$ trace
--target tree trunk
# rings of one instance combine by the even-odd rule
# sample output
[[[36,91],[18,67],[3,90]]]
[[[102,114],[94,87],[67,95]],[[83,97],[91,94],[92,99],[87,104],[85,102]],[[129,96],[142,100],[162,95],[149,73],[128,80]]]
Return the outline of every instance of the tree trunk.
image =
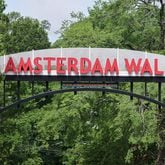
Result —
[[[160,118],[158,123],[159,127],[159,134],[160,140],[159,145],[159,149],[156,162],[156,165],[165,165],[165,130],[164,132],[165,128],[165,109],[161,108],[163,109],[159,111],[159,114]]]
[[[162,108],[159,112],[160,119],[159,120],[159,135],[160,139],[158,155],[157,156],[156,165],[165,165],[165,131],[164,133],[165,127],[165,109]],[[165,3],[164,5],[163,0],[160,0],[161,5],[160,14],[160,49],[165,49]]]
[[[161,50],[165,49],[165,3],[164,5],[163,0],[160,0],[161,5],[160,14],[160,48]]]

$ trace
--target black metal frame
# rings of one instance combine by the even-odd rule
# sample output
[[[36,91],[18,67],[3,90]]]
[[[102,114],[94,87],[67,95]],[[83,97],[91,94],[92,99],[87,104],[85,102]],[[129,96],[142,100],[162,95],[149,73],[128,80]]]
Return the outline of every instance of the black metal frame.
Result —
[[[127,76],[82,76],[69,76],[63,75],[65,76],[60,75],[56,76],[52,76],[36,75],[6,75],[5,80],[8,81],[31,81],[29,82],[36,81],[71,81],[76,81],[74,82],[83,81],[88,81],[108,82],[165,82],[165,77],[159,77],[149,76],[143,77],[145,76],[131,76],[133,77]]]
[[[3,89],[3,94],[4,92],[3,99],[4,103],[3,106],[0,111],[1,112],[9,108],[13,107],[17,105],[18,109],[20,105],[21,104],[34,99],[43,97],[48,98],[49,95],[51,95],[68,92],[74,92],[75,95],[79,91],[98,91],[102,92],[103,96],[106,93],[112,93],[123,94],[129,96],[130,96],[130,100],[133,100],[133,97],[142,99],[154,103],[158,105],[159,109],[161,109],[161,107],[165,107],[165,103],[161,103],[161,88],[162,82],[165,82],[165,77],[134,77],[114,76],[41,76],[31,75],[27,76],[19,75],[6,75],[5,77]],[[6,90],[6,82],[8,81],[17,81],[17,101],[14,103],[10,105],[6,105],[6,100],[5,96]],[[90,87],[90,83],[105,84],[117,84],[118,87],[120,82],[129,82],[130,84],[130,92],[117,89],[111,89],[103,87],[101,88],[96,88]],[[28,98],[24,99],[21,99],[20,94],[20,85],[21,81],[26,81],[31,82],[32,88],[32,96]],[[158,100],[155,100],[151,98],[147,97],[147,83],[149,82],[153,82],[158,83]],[[133,86],[134,82],[143,82],[145,83],[144,96],[133,93]],[[34,83],[38,81],[42,81],[45,82],[45,88],[44,93],[42,93],[35,95],[34,88]],[[89,87],[77,88],[77,87],[70,89],[62,89],[63,84],[69,83],[73,84],[73,86],[77,83],[85,83],[89,84]],[[56,81],[61,82],[61,89],[59,90],[53,91],[49,91],[49,82],[51,82],[52,81]]]
[[[6,110],[14,107],[23,103],[25,103],[35,99],[41,98],[52,95],[65,93],[69,92],[73,92],[90,91],[95,91],[109,93],[119,94],[126,95],[128,96],[137,98],[145,100],[158,105],[162,107],[165,107],[165,103],[160,102],[160,100],[155,100],[151,98],[141,95],[133,93],[126,91],[124,91],[116,89],[99,88],[75,88],[71,89],[62,89],[53,91],[49,91],[45,92],[32,96],[28,98],[22,99],[18,101],[16,101],[16,102],[1,109],[1,113],[2,112]]]

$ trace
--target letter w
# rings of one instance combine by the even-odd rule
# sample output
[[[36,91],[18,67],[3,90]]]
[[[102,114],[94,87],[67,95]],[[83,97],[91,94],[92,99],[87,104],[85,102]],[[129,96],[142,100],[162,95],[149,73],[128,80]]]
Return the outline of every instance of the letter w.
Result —
[[[128,72],[130,75],[133,71],[137,74],[138,74],[140,70],[140,66],[142,61],[141,57],[140,60],[139,58],[137,63],[136,64],[135,59],[132,59],[130,65],[128,59],[125,59],[125,65]]]

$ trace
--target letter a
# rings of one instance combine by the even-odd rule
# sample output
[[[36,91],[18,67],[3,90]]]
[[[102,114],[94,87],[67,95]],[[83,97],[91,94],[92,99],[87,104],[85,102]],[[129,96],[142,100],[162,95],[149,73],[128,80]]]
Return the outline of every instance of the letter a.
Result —
[[[5,73],[9,72],[10,71],[14,71],[12,72],[16,73],[16,68],[14,63],[12,57],[10,57],[7,64],[5,69]]]
[[[148,59],[145,59],[145,61],[141,71],[141,75],[142,75],[147,72],[151,75],[153,74],[150,63]]]
[[[102,76],[103,74],[103,70],[99,59],[97,57],[96,59],[94,65],[92,69],[92,75],[93,75],[97,72],[99,72]]]

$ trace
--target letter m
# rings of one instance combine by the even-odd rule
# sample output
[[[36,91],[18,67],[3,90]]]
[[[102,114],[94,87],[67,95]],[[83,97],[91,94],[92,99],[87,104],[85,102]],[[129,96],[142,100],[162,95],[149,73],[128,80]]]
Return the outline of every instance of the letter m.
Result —
[[[24,71],[25,74],[27,71],[31,71],[29,72],[32,73],[32,69],[33,71],[31,61],[29,57],[26,62],[27,63],[25,63],[23,58],[21,56],[20,62],[18,68],[18,73],[21,73],[19,72]]]

